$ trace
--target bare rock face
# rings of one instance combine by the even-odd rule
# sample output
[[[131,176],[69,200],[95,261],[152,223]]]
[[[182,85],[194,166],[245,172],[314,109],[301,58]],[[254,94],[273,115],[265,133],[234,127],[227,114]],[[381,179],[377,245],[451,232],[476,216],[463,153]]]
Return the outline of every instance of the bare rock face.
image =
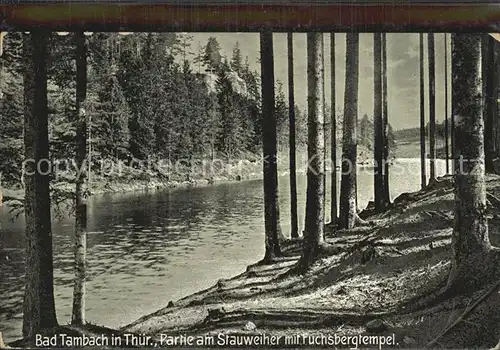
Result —
[[[209,93],[215,93],[216,91],[216,85],[217,77],[215,74],[211,73],[207,73],[203,75],[203,79],[207,87]]]
[[[228,77],[234,91],[240,95],[248,97],[248,90],[245,82],[235,71],[231,71],[228,73]],[[203,75],[203,79],[208,89],[209,93],[215,93],[216,89],[217,75],[211,72],[207,72],[207,73]]]
[[[235,72],[231,71],[228,76],[234,90],[239,94],[243,96],[247,96],[248,93],[246,84],[244,80]]]

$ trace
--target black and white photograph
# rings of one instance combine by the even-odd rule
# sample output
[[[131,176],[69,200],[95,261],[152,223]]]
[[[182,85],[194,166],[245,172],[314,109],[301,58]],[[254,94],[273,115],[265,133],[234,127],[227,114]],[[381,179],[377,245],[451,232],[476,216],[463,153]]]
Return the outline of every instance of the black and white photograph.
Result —
[[[269,29],[247,31],[165,30],[104,29],[73,30],[18,27],[0,32],[0,348],[339,348],[353,349],[428,348],[475,348],[500,349],[500,34],[475,30],[341,30],[337,31]]]

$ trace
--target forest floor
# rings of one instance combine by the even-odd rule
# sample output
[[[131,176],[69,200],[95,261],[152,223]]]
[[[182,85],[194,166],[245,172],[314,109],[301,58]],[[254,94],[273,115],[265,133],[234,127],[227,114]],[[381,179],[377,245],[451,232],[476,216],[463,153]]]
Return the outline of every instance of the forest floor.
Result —
[[[301,251],[300,239],[283,242],[284,257],[270,265],[252,265],[243,273],[228,280],[220,280],[212,287],[181,299],[118,330],[111,330],[91,325],[79,331],[86,334],[111,333],[125,340],[126,334],[144,334],[152,337],[146,345],[170,347],[175,343],[189,348],[189,340],[197,339],[205,345],[212,339],[216,346],[237,347],[237,342],[261,337],[260,342],[276,341],[283,347],[312,347],[318,343],[326,347],[351,348],[490,348],[497,344],[500,327],[500,297],[498,280],[486,281],[484,285],[466,294],[453,293],[444,297],[439,293],[446,284],[450,264],[454,198],[452,176],[446,176],[431,188],[413,193],[405,193],[395,199],[392,208],[382,214],[374,214],[366,210],[360,215],[376,224],[347,231],[326,227],[325,241],[341,248],[340,254],[322,257],[303,275],[288,273],[299,259]],[[497,247],[500,241],[500,176],[488,175],[487,180],[490,241]],[[361,344],[361,340],[372,341],[384,339],[385,344]],[[24,346],[26,340],[10,344],[17,346]],[[63,327],[52,333],[69,331]],[[267,342],[264,348],[271,347]]]

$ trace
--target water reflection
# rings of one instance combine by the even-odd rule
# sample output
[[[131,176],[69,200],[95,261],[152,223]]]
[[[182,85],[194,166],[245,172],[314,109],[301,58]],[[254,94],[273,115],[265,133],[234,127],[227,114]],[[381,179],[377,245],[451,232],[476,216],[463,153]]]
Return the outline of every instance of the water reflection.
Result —
[[[200,188],[193,188],[106,195],[93,197],[89,202],[88,247],[87,317],[89,321],[112,327],[118,327],[165,306],[168,302],[211,285],[220,278],[228,278],[243,271],[247,265],[261,258],[264,252],[263,193],[261,180]],[[7,208],[2,208],[0,243],[0,329],[8,341],[18,337],[21,331],[24,276],[24,218],[10,223]],[[64,218],[53,223],[56,309],[60,324],[69,321],[72,300],[73,258],[73,218]],[[404,174],[390,176],[392,197],[401,193],[420,189],[419,160],[405,164],[408,169]],[[281,225],[285,234],[290,231],[289,194],[288,175],[280,178]],[[373,174],[359,170],[358,191],[358,203],[362,209],[373,196]],[[306,181],[305,176],[298,176],[298,210],[300,228],[304,225]],[[327,182],[327,213],[329,213],[329,176]],[[443,174],[444,162],[438,162],[438,174]]]

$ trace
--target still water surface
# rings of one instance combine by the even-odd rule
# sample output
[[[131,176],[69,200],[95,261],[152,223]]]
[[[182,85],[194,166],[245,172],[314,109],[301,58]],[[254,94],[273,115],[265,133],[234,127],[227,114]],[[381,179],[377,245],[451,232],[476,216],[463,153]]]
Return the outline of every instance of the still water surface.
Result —
[[[119,327],[166,306],[168,302],[208,287],[221,278],[228,278],[245,270],[246,266],[260,259],[264,252],[263,192],[261,180],[193,188],[187,188],[95,196],[89,200],[87,253],[88,271],[86,306],[87,321],[111,327]],[[15,340],[21,334],[24,261],[24,217],[13,222],[9,219],[8,210],[4,207],[0,213],[0,330],[7,341]],[[55,295],[57,316],[61,325],[70,321],[72,298],[73,260],[73,218],[68,217],[53,222]],[[420,167],[419,160],[399,160],[390,175],[391,197],[420,189]],[[361,209],[373,198],[373,172],[368,168],[359,168],[358,173],[358,201]],[[288,175],[279,178],[280,193],[281,221],[284,234],[289,232],[290,224]],[[299,228],[304,226],[306,179],[304,175],[298,175],[298,198]],[[329,221],[330,176],[327,180],[327,221]],[[445,162],[437,161],[437,175],[445,173]]]

